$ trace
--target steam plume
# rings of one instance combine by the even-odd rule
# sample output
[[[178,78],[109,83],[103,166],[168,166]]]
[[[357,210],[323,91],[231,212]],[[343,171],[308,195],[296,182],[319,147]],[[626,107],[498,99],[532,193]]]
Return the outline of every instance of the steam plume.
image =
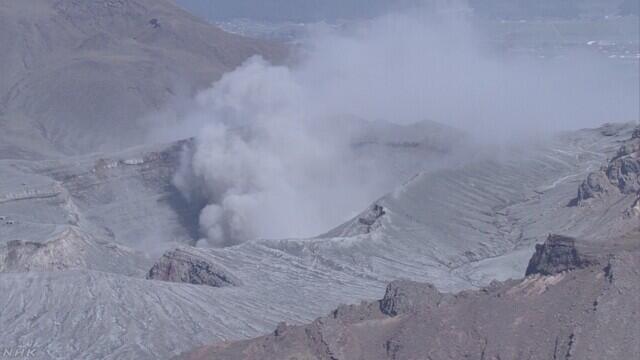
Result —
[[[589,54],[577,51],[556,59],[539,59],[511,56],[498,56],[485,46],[488,41],[473,24],[457,16],[428,16],[418,11],[411,14],[393,14],[345,29],[317,28],[305,41],[298,54],[296,64],[290,67],[271,65],[260,58],[253,58],[199,95],[183,119],[183,127],[198,134],[194,151],[188,155],[175,181],[186,197],[202,199],[206,204],[200,215],[201,234],[212,246],[225,246],[260,237],[273,238],[310,236],[326,230],[351,216],[386,191],[394,179],[389,168],[380,168],[378,163],[366,161],[354,151],[353,140],[359,129],[345,118],[387,121],[402,124],[431,119],[464,129],[484,141],[511,141],[553,131],[598,124],[610,120],[621,121],[637,119],[637,74],[622,70]]]

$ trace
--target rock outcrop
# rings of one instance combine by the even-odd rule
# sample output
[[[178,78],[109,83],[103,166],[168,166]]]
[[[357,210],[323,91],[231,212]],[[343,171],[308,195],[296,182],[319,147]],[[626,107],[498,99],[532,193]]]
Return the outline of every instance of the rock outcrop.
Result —
[[[228,360],[333,359],[349,360],[418,359],[446,360],[461,359],[532,359],[537,360],[560,359],[628,359],[630,354],[638,354],[640,331],[640,279],[638,272],[640,261],[637,239],[606,255],[606,263],[584,261],[576,247],[575,239],[552,235],[544,245],[538,247],[531,262],[536,270],[523,280],[492,283],[488,288],[451,295],[440,294],[432,285],[399,280],[390,284],[383,299],[377,302],[341,307],[330,315],[305,326],[289,326],[282,323],[273,334],[251,340],[225,343],[201,348],[178,357],[191,360],[206,359]],[[609,252],[603,248],[596,251],[600,254]]]
[[[405,280],[393,281],[388,285],[383,298],[380,302],[380,309],[382,313],[391,316],[416,312],[431,308],[437,306],[443,296],[432,284],[424,284]]]
[[[147,276],[148,280],[158,280],[172,282],[187,283],[197,285],[205,285],[215,287],[238,286],[242,284],[240,280],[231,274],[225,269],[214,263],[209,259],[198,253],[196,249],[179,248],[165,253],[157,263],[152,267]]]
[[[366,228],[366,232],[370,232],[372,228],[380,218],[386,214],[384,208],[377,204],[371,206],[368,212],[364,213],[361,217],[358,218],[358,222]]]
[[[565,271],[583,268],[593,265],[595,260],[580,254],[576,246],[576,240],[572,238],[559,235],[551,235],[547,239],[545,243],[536,245],[536,250],[528,265],[525,276],[536,274],[545,275],[554,275]]]
[[[573,203],[578,204],[583,204],[586,200],[599,197],[604,194],[613,189],[613,187],[606,173],[606,168],[602,168],[600,171],[591,173],[587,175],[587,177],[580,186],[578,190],[577,200]]]
[[[590,173],[579,188],[577,199],[573,202],[578,205],[583,204],[588,200],[601,197],[613,191],[626,195],[633,194],[640,194],[640,126],[633,131],[631,139],[625,142],[619,149],[614,158],[610,160],[608,164],[596,172]]]
[[[347,237],[363,234],[368,234],[382,226],[381,223],[387,213],[384,207],[379,204],[375,203],[357,217],[319,237],[321,238],[342,236]]]

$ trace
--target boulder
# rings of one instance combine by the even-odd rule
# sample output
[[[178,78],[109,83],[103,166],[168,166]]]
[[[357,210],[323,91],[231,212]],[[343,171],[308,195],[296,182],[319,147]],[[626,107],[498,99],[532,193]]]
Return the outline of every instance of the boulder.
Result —
[[[380,308],[381,312],[387,315],[392,316],[409,313],[413,313],[430,309],[438,305],[444,296],[431,284],[427,284],[404,280],[392,281],[387,287],[385,294],[382,300],[380,300]]]
[[[535,253],[529,262],[526,272],[526,276],[537,274],[548,276],[571,270],[588,267],[594,264],[595,260],[589,257],[580,254],[576,246],[576,240],[572,238],[559,235],[549,235],[545,243],[536,245]]]
[[[153,265],[148,274],[146,279],[182,283],[187,283],[197,285],[205,285],[215,287],[237,286],[241,285],[241,281],[222,267],[212,262],[212,260],[199,253],[194,249],[178,248],[165,253],[157,263]]]

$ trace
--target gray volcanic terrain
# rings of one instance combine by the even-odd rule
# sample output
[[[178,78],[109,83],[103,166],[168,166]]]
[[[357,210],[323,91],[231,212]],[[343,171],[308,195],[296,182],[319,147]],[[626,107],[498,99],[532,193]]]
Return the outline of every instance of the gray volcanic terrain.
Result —
[[[521,278],[536,243],[542,242],[550,231],[598,241],[615,238],[638,227],[637,194],[625,193],[613,184],[608,192],[575,206],[581,184],[633,136],[633,125],[611,125],[598,129],[568,133],[541,147],[501,159],[489,159],[417,176],[381,199],[355,219],[315,239],[257,240],[222,249],[185,248],[167,254],[152,270],[153,257],[136,255],[136,251],[112,243],[129,237],[123,233],[112,234],[106,227],[138,229],[140,234],[159,225],[163,231],[187,231],[170,204],[163,201],[161,177],[149,177],[148,171],[163,171],[161,164],[171,158],[163,155],[94,159],[88,171],[74,168],[55,175],[62,181],[59,194],[33,191],[31,196],[15,194],[1,205],[5,223],[1,227],[3,238],[26,240],[8,243],[2,251],[6,272],[0,275],[3,337],[10,347],[26,343],[39,349],[43,359],[88,357],[109,358],[165,358],[216,340],[233,340],[260,335],[273,329],[280,322],[301,323],[327,313],[340,304],[380,297],[389,282],[402,277],[435,284],[440,291],[456,291],[488,285],[493,279]],[[25,241],[37,241],[53,249],[64,248],[64,252],[45,251]],[[148,218],[132,218],[138,206],[147,206]],[[136,198],[116,193],[124,181]],[[37,208],[39,212],[28,216],[23,209]],[[84,231],[96,234],[97,238],[82,235]],[[131,247],[140,239],[131,235]]]
[[[473,358],[482,359],[627,359],[640,352],[640,344],[637,339],[640,329],[638,268],[640,260],[638,233],[619,242],[616,250],[601,248],[592,244],[587,245],[590,251],[596,251],[602,257],[582,259],[574,239],[550,237],[544,245],[540,245],[530,265],[533,269],[524,280],[495,282],[479,290],[448,294],[439,292],[433,285],[404,281],[394,281],[387,287],[384,297],[379,301],[339,307],[329,315],[304,326],[291,326],[283,323],[270,335],[254,340],[222,344],[198,350],[179,358],[186,359],[453,359]],[[574,257],[565,256],[567,251],[573,252]],[[552,268],[545,263],[556,263]]]
[[[3,1],[0,5],[0,41],[3,51],[0,61],[0,134],[2,141],[1,158],[35,158],[50,157],[59,153],[72,154],[137,145],[146,132],[142,117],[152,111],[160,111],[167,102],[180,96],[190,96],[195,90],[203,88],[253,55],[262,54],[269,58],[283,59],[284,49],[277,45],[259,42],[226,33],[189,14],[169,0],[101,1],[49,0]]]
[[[379,301],[339,307],[328,316],[320,318],[305,326],[289,326],[282,322],[271,335],[247,341],[221,343],[196,350],[179,357],[186,359],[457,359],[465,358],[494,359],[570,359],[623,359],[640,351],[639,301],[640,228],[638,220],[640,196],[640,127],[636,127],[629,141],[623,142],[616,154],[600,171],[590,173],[580,186],[578,197],[564,206],[576,208],[613,210],[618,216],[605,219],[590,216],[580,217],[593,222],[580,240],[551,234],[542,245],[536,245],[533,257],[529,260],[523,280],[493,281],[478,290],[449,294],[439,292],[443,287],[409,281],[393,281],[386,289],[384,297]],[[500,257],[516,259],[515,250]],[[569,227],[552,227],[568,232],[576,232]],[[381,207],[375,211],[381,218],[383,211]],[[597,228],[606,228],[606,232],[598,232]],[[522,234],[515,243],[523,242]],[[607,128],[602,132],[612,135]]]
[[[544,42],[544,51],[522,60],[511,51],[483,53],[475,47],[473,31],[457,25],[435,31],[411,17],[384,17],[343,31],[321,28],[309,44],[298,47],[227,33],[167,0],[4,0],[0,2],[0,326],[0,357],[52,359],[464,359],[626,359],[639,351],[640,128],[634,106],[636,52],[637,38],[613,23],[615,46],[601,39],[588,46],[580,32],[575,40],[618,60],[604,63],[578,48],[576,57],[539,60],[538,56],[569,42]],[[490,41],[509,49],[524,44],[519,39],[496,32]],[[403,30],[388,31],[406,20],[410,35],[398,42]],[[488,15],[483,21],[511,29],[512,20],[501,22]],[[616,12],[622,1],[612,1],[603,12]],[[588,64],[574,72],[573,58]],[[633,25],[638,21],[631,15],[619,21]],[[620,122],[594,126],[594,120]]]

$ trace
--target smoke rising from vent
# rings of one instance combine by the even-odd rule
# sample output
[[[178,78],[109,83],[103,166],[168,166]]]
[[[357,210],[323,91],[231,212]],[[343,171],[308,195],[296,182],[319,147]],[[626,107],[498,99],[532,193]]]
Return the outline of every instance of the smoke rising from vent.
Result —
[[[210,90],[200,94],[197,100],[206,123],[196,140],[196,147],[175,179],[175,183],[187,196],[205,198],[207,203],[200,215],[201,232],[211,244],[217,246],[229,245],[257,237],[308,236],[326,229],[329,224],[343,220],[345,209],[354,210],[353,203],[364,208],[387,175],[381,173],[376,180],[368,163],[357,161],[357,155],[352,151],[350,133],[332,129],[338,122],[328,118],[325,123],[312,106],[313,100],[288,68],[272,66],[259,58],[252,58],[240,69],[226,76]]]
[[[307,237],[323,232],[354,215],[385,192],[398,179],[390,166],[386,167],[356,151],[354,145],[366,122],[352,119],[379,120],[403,125],[429,119],[463,129],[481,141],[513,142],[560,130],[595,125],[608,121],[628,121],[637,119],[638,76],[585,52],[575,51],[554,59],[495,54],[488,45],[489,41],[473,24],[454,14],[433,16],[417,11],[410,14],[393,14],[343,29],[317,28],[297,51],[295,65],[274,66],[259,58],[253,58],[200,94],[185,112],[179,129],[172,129],[173,136],[197,134],[195,148],[188,152],[174,182],[187,198],[205,203],[199,219],[202,237],[212,246],[226,246],[257,238]]]

